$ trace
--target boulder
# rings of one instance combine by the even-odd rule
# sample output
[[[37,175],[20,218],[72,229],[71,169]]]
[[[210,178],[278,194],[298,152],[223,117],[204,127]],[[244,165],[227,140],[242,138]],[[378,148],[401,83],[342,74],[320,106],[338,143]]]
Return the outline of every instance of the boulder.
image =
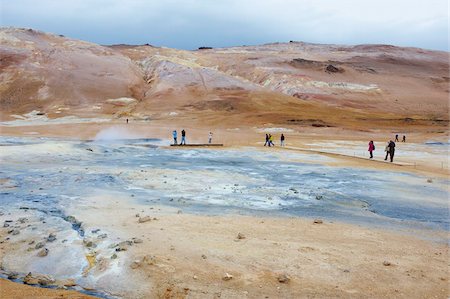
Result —
[[[144,216],[146,217],[139,217],[138,223],[143,223],[151,221],[153,219],[149,216]]]
[[[232,279],[233,277],[234,276],[228,273],[224,273],[226,274],[221,278],[225,281],[228,281]]]
[[[278,282],[283,283],[287,283],[291,280],[290,279],[286,274],[279,274],[277,278]]]
[[[32,274],[30,271],[23,279],[24,284],[33,285],[38,285],[47,286],[54,285],[55,281],[51,276],[47,275],[37,274]]]
[[[316,224],[322,224],[323,222],[323,220],[319,219],[315,219],[313,223]]]
[[[47,236],[47,241],[50,242],[52,242],[56,240],[56,235],[54,233],[50,233],[48,237]]]
[[[327,64],[326,70],[327,72],[332,73],[339,73],[344,71],[342,69],[335,66],[331,64],[329,64],[328,66]]]
[[[44,247],[45,246],[45,242],[41,241],[42,242],[38,242],[35,246],[35,249],[40,249]]]
[[[37,254],[38,257],[44,257],[48,255],[49,250],[46,248],[44,248],[40,250]]]

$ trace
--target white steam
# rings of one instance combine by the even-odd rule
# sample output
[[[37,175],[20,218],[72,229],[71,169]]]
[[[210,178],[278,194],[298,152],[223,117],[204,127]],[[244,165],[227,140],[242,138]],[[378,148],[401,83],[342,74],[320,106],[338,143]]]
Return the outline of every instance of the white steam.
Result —
[[[111,141],[115,140],[132,139],[136,139],[141,137],[134,133],[123,127],[113,126],[115,127],[110,127],[102,130],[98,132],[94,139],[96,141]]]

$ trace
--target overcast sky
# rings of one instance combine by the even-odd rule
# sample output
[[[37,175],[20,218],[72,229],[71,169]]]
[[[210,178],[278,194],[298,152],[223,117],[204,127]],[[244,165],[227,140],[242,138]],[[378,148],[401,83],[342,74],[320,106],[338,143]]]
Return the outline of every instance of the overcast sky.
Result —
[[[159,46],[187,49],[194,49],[200,46],[210,46],[215,47],[259,44],[271,42],[285,42],[291,40],[320,43],[354,44],[377,43],[419,47],[431,49],[448,50],[448,0],[442,0],[122,0],[0,0],[0,25],[31,28],[64,35],[101,44],[115,44],[119,43],[136,44],[148,43]]]

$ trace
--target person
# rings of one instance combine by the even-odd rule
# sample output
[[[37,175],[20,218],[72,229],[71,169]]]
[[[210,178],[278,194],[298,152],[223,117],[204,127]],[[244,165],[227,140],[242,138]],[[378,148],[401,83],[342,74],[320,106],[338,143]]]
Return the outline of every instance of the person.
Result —
[[[281,134],[280,141],[280,146],[284,147],[285,143],[284,144],[285,138],[284,134]]]
[[[211,132],[209,132],[208,139],[208,143],[211,144],[212,143],[212,139],[213,133]]]
[[[177,131],[175,130],[173,130],[172,135],[173,135],[174,145],[178,144],[177,143]]]
[[[396,142],[400,141],[398,139],[398,134],[396,134],[395,137],[395,142]]]
[[[406,142],[406,137],[407,136],[403,135],[402,142]]]
[[[395,142],[393,142],[392,139],[389,143],[388,147],[389,149],[390,162],[393,162],[395,151]]]
[[[369,142],[369,146],[368,150],[370,154],[370,159],[373,159],[373,151],[375,150],[375,146],[373,141],[371,141]]]
[[[270,146],[269,140],[269,136],[267,133],[265,137],[265,142],[264,146],[266,146],[266,145]]]
[[[180,145],[184,145],[182,144],[186,145],[186,133],[184,129],[181,131],[182,137]]]
[[[271,146],[275,146],[273,142],[273,138],[271,134],[269,134],[269,148]]]
[[[127,125],[129,123],[129,119],[127,117],[126,121]]]
[[[385,160],[386,161],[388,157],[389,153],[389,146],[390,142],[388,141],[385,147],[385,151],[386,153],[384,161]]]

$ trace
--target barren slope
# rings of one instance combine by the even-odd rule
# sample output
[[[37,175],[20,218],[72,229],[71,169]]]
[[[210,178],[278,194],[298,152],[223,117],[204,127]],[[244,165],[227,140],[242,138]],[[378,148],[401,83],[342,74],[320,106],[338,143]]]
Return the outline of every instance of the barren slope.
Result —
[[[126,117],[170,123],[179,122],[202,126],[234,127],[238,124],[244,126],[257,126],[269,124],[293,127],[340,127],[348,129],[388,129],[410,127],[440,132],[448,125],[449,66],[448,53],[410,48],[377,45],[347,46],[305,44],[297,42],[192,51],[153,47],[149,45],[139,46],[118,45],[106,47],[31,30],[6,28],[0,30],[0,78],[0,103],[2,110],[2,120],[12,120],[15,114],[24,114],[37,109],[51,118],[67,115],[115,118]]]

